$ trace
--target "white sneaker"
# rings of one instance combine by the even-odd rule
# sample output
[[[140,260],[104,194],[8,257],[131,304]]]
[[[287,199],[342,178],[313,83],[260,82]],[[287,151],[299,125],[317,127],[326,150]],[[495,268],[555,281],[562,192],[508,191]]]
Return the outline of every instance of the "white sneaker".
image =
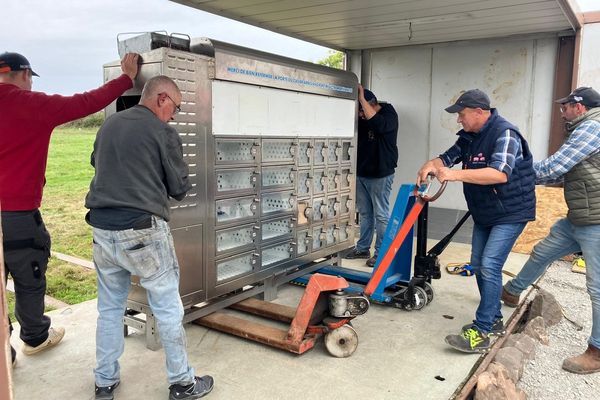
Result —
[[[55,346],[60,343],[63,338],[65,333],[65,329],[61,327],[55,328],[51,327],[48,332],[48,338],[44,342],[39,345],[35,347],[29,345],[24,343],[22,351],[25,355],[32,355],[37,353],[48,349]]]

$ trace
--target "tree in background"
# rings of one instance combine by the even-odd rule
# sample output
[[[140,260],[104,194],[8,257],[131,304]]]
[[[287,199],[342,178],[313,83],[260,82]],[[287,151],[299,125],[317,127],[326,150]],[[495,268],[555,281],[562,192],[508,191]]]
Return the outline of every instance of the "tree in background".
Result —
[[[322,59],[317,61],[318,64],[338,69],[344,69],[344,53],[339,51],[329,50],[329,55]]]

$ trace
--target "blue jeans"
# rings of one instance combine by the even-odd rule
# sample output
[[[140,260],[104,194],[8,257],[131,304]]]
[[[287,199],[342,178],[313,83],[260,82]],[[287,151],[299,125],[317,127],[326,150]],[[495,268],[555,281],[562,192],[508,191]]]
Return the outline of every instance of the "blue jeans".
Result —
[[[371,247],[374,231],[376,234],[375,251],[374,256],[377,257],[379,249],[385,233],[389,219],[389,198],[392,186],[394,174],[381,178],[369,178],[358,176],[356,184],[356,194],[357,200],[356,204],[360,217],[360,237],[356,245],[357,251],[368,251]]]
[[[486,333],[490,332],[494,323],[498,318],[502,318],[500,301],[502,288],[502,268],[516,240],[527,223],[523,223],[501,224],[488,227],[474,224],[472,239],[471,265],[475,274],[480,295],[480,302],[476,312],[475,324],[481,332]]]
[[[587,290],[592,302],[592,329],[589,343],[600,349],[600,225],[592,225],[580,226],[574,225],[566,218],[558,221],[553,225],[548,236],[535,246],[530,257],[517,276],[506,284],[505,288],[510,294],[518,295],[542,275],[550,263],[568,254],[581,251],[586,263],[586,280]]]
[[[194,370],[188,364],[186,348],[186,337],[182,322],[184,311],[179,292],[179,267],[174,249],[173,240],[167,223],[163,219],[152,217],[152,227],[147,229],[114,231],[93,228],[93,256],[97,274],[98,298],[97,302],[98,314],[96,334],[96,356],[95,381],[98,386],[109,386],[120,380],[120,370],[118,360],[124,350],[123,318],[132,274],[139,276],[141,286],[146,289],[149,304],[156,319],[160,338],[165,352],[168,380],[170,384],[191,384],[194,380]]]

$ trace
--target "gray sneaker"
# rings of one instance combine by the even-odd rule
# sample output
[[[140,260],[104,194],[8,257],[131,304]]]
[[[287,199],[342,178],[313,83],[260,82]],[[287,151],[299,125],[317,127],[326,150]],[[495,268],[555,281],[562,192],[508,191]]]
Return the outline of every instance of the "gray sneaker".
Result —
[[[100,386],[95,385],[95,400],[113,400],[114,398],[114,393],[115,389],[119,386],[120,382],[118,381],[112,385],[108,386],[98,387]]]
[[[200,377],[196,376],[194,383],[185,386],[177,384],[171,385],[169,388],[169,400],[180,400],[187,399],[185,400],[198,399],[205,396],[211,392],[214,386],[214,381],[212,377],[208,375]]]
[[[457,335],[450,335],[446,336],[445,341],[450,346],[459,351],[469,353],[485,353],[489,351],[490,347],[490,341],[489,336],[479,331],[477,327],[473,327],[463,331]]]
[[[351,248],[343,257],[345,259],[367,259],[371,258],[370,251],[368,250],[360,251],[355,248]]]

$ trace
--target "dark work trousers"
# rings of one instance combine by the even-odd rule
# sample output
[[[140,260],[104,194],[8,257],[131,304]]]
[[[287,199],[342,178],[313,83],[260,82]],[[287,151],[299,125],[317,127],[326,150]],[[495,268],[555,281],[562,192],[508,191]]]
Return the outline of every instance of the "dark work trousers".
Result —
[[[10,274],[14,283],[16,304],[15,305],[15,315],[21,327],[20,338],[26,343],[34,347],[44,342],[48,336],[48,331],[51,323],[50,318],[44,315],[44,299],[46,288],[46,273],[51,245],[50,236],[45,227],[40,213],[38,209],[29,211],[2,211],[1,215],[3,235],[4,256],[6,275]],[[9,329],[12,331],[12,324]]]

